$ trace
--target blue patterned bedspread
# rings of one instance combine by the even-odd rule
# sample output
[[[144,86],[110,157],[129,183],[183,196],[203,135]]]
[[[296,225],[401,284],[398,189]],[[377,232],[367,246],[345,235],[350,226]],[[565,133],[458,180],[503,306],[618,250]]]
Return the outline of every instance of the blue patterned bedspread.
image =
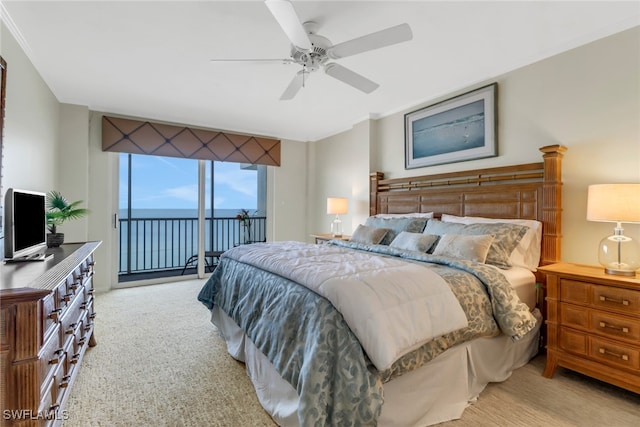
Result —
[[[210,309],[215,304],[231,317],[271,362],[280,375],[296,389],[299,396],[298,418],[301,426],[359,426],[376,425],[383,404],[382,383],[404,372],[421,366],[455,344],[481,336],[492,336],[500,333],[496,321],[516,338],[535,326],[535,319],[527,317],[503,276],[488,266],[456,261],[415,253],[402,253],[387,247],[364,247],[341,242],[340,246],[404,258],[413,262],[429,262],[445,279],[458,298],[469,320],[469,327],[438,338],[398,360],[391,369],[379,373],[369,360],[340,313],[324,298],[289,280],[223,256],[218,266],[200,292],[198,299]]]

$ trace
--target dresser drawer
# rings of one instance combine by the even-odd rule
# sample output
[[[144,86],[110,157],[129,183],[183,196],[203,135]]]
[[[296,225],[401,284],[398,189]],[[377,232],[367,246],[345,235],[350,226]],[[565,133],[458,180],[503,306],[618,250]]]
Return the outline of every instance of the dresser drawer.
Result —
[[[562,303],[560,305],[560,320],[562,325],[572,327],[586,331],[589,330],[590,325],[589,310],[587,307],[578,306],[570,304]]]
[[[78,321],[81,317],[84,300],[83,293],[81,296],[74,299],[72,303],[67,309],[64,313],[61,322],[61,327],[62,341],[67,341],[65,335],[69,335],[73,334],[78,326]]]
[[[60,389],[59,385],[63,382],[66,375],[66,353],[63,352],[62,358],[60,359],[60,363],[57,363],[52,371],[52,375],[47,380],[43,382],[43,387],[41,391],[40,411],[45,412],[50,410],[60,403]]]
[[[59,316],[60,310],[56,306],[57,290],[54,290],[51,294],[42,299],[42,320],[43,324],[42,331],[43,342],[47,340],[47,337],[51,335],[54,330],[54,326],[59,323]]]
[[[560,328],[558,344],[560,348],[567,352],[583,356],[587,355],[589,346],[587,334],[567,328]]]
[[[634,347],[617,342],[607,340],[596,337],[590,338],[589,356],[594,359],[604,362],[609,365],[613,364],[622,367],[640,371],[640,347]]]
[[[605,286],[593,285],[593,298],[592,305],[598,308],[602,308],[621,313],[638,316],[640,317],[640,292],[627,289],[618,288]]]
[[[42,380],[48,379],[59,366],[64,364],[65,360],[65,352],[63,347],[60,342],[58,331],[59,326],[57,324],[42,348],[39,355],[39,375]]]
[[[622,339],[636,345],[640,345],[640,322],[631,318],[617,315],[610,313],[606,313],[598,311],[593,311],[591,314],[591,330],[592,330],[600,335],[608,337],[612,339]]]
[[[567,279],[560,279],[560,297],[561,301],[585,305],[589,304],[590,284],[584,282]]]

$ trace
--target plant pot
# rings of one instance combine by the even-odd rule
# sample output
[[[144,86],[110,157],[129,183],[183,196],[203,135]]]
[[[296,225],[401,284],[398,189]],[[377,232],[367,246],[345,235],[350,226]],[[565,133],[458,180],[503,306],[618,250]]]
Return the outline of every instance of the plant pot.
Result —
[[[64,233],[51,233],[47,234],[47,245],[49,248],[58,247],[62,244],[64,243]]]

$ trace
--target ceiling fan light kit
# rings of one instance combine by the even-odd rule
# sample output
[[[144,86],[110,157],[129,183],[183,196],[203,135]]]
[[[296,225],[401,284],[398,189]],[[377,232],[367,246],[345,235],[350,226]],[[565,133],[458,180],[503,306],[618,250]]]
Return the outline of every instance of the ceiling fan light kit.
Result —
[[[265,0],[266,5],[291,43],[290,58],[274,60],[257,59],[254,61],[275,61],[283,63],[294,63],[302,66],[302,70],[298,71],[289,84],[279,100],[291,100],[305,84],[310,74],[318,69],[323,68],[326,74],[368,94],[377,89],[379,85],[365,77],[337,63],[328,61],[350,56],[411,40],[413,36],[411,29],[407,23],[401,24],[334,45],[326,37],[316,34],[318,24],[313,21],[301,22],[290,0]],[[249,62],[253,60],[213,60],[216,61],[234,61]]]

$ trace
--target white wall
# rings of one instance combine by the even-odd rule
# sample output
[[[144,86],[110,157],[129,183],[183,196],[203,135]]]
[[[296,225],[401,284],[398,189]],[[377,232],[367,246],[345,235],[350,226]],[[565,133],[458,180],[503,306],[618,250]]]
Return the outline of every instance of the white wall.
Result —
[[[303,143],[286,140],[281,140],[281,167],[267,167],[267,191],[268,227],[267,238],[270,241],[303,240],[306,233],[307,213],[307,156],[308,146]]]
[[[494,81],[498,82],[498,133],[499,157],[409,170],[404,170],[404,114],[446,99],[433,99],[411,108],[373,122],[369,150],[357,128],[313,144],[322,148],[323,155],[318,157],[314,178],[319,189],[328,188],[334,191],[347,191],[356,181],[347,174],[340,173],[341,180],[336,180],[331,170],[333,158],[340,155],[343,151],[360,147],[363,151],[351,153],[349,169],[371,164],[369,172],[384,171],[386,178],[391,178],[542,161],[538,147],[560,143],[568,147],[563,166],[563,260],[597,265],[597,246],[600,239],[613,232],[613,224],[586,222],[586,193],[589,183],[640,182],[640,26],[632,29],[564,53],[451,94],[448,98]],[[625,232],[640,240],[640,225],[625,225]],[[312,228],[324,228],[326,223],[315,216]],[[321,195],[315,197],[317,204]]]
[[[1,54],[7,63],[7,75],[3,147],[4,158],[2,174],[3,198],[5,190],[11,187],[46,192],[56,187],[58,164],[59,102],[37,72],[2,21],[0,28],[2,36]]]
[[[312,184],[313,191],[309,193],[309,223],[308,234],[315,233],[329,233],[334,216],[326,214],[326,201],[328,197],[346,197],[348,201],[348,214],[341,216],[344,234],[351,234],[358,224],[364,221],[369,213],[369,142],[371,138],[371,124],[368,120],[355,125],[349,132],[342,133],[311,144],[311,154],[310,158],[315,166],[309,179]],[[307,241],[313,241],[307,236]]]

